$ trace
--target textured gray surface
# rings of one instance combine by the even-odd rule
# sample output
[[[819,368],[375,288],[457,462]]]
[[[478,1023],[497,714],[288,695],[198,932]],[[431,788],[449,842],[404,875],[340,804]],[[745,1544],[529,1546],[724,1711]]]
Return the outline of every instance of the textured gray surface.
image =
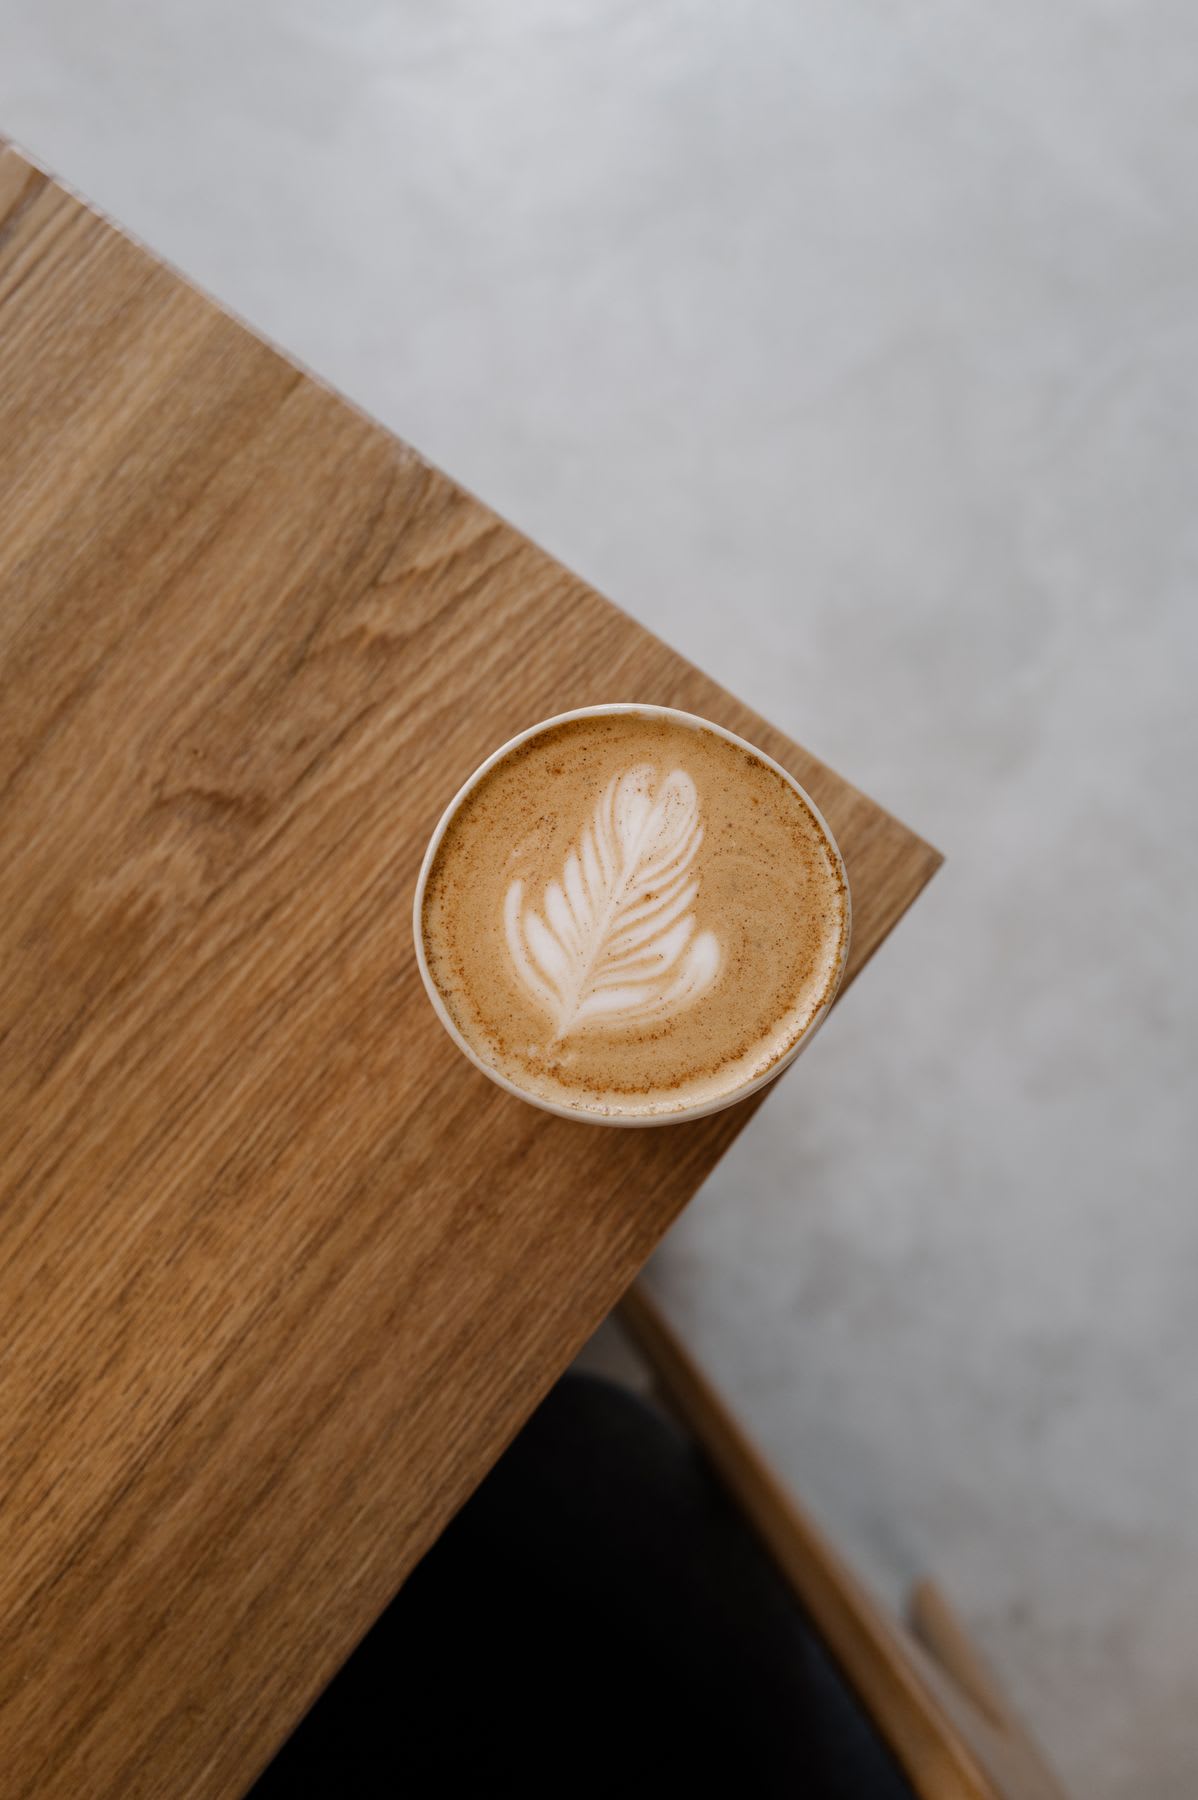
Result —
[[[1190,1800],[1198,1790],[1198,1260],[1189,1097],[1196,977],[1186,929],[1193,904],[1198,437],[1198,23],[1191,0],[899,0],[645,0],[187,0],[0,0],[0,123],[238,310],[370,408],[785,728],[881,797],[947,850],[948,868],[719,1172],[659,1258],[653,1279],[690,1338],[839,1539],[889,1592],[925,1563],[941,1575],[1082,1798]]]

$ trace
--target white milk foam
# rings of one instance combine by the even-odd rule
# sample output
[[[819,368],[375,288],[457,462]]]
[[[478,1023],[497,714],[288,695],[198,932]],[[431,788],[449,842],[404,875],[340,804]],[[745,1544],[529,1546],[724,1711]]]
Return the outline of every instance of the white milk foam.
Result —
[[[540,907],[525,903],[525,882],[515,878],[508,887],[503,910],[506,940],[515,974],[552,1024],[555,1042],[564,1040],[594,1019],[610,1030],[629,1029],[668,1018],[694,1003],[710,988],[719,971],[722,952],[714,931],[697,929],[692,907],[700,889],[693,863],[705,835],[697,789],[689,773],[676,767],[659,781],[657,768],[643,763],[610,780],[567,853],[560,875],[546,885]]]

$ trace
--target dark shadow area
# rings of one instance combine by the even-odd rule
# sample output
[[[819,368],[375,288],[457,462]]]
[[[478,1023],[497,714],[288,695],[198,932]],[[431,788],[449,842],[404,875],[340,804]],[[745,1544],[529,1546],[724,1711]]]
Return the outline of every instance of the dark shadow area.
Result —
[[[776,1571],[687,1438],[662,1414],[622,1388],[587,1376],[569,1376],[557,1386],[403,1588],[253,1789],[254,1800],[375,1800],[375,1796],[722,1794],[820,1800],[909,1800],[911,1789],[837,1672]]]

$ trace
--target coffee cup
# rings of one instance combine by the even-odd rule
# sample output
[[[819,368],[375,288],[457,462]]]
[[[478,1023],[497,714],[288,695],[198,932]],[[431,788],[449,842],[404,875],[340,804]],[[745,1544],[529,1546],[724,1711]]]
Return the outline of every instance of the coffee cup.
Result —
[[[576,709],[533,724],[488,755],[451,800],[432,834],[415,887],[413,925],[418,966],[436,1015],[462,1053],[505,1091],[561,1117],[619,1127],[686,1122],[734,1104],[777,1077],[809,1043],[836,995],[850,947],[851,903],[843,861],[826,821],[802,786],[769,755],[712,721],[665,706],[625,702]]]

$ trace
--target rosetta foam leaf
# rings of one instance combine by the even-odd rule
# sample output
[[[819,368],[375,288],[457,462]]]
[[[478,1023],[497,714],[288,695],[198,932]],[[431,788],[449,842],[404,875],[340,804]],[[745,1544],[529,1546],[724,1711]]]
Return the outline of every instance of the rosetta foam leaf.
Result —
[[[657,786],[655,768],[646,764],[612,778],[566,859],[559,879],[548,882],[539,908],[525,904],[525,884],[519,878],[510,884],[505,901],[505,935],[518,978],[550,1018],[558,1041],[592,1021],[601,1020],[609,1030],[666,1018],[694,1002],[712,984],[720,964],[719,944],[712,931],[697,931],[691,909],[700,885],[692,869],[704,834],[694,782],[683,770],[674,770]]]

